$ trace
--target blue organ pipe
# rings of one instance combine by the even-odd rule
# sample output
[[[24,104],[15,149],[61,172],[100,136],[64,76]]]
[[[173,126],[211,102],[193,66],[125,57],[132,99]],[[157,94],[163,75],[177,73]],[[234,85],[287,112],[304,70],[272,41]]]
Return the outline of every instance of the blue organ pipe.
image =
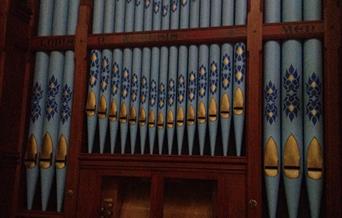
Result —
[[[123,154],[125,151],[127,139],[128,129],[129,106],[130,106],[131,78],[132,70],[132,60],[133,52],[131,48],[125,48],[124,51],[123,63],[123,67],[121,77],[121,94],[120,117],[120,122],[121,144],[121,153]],[[134,1],[130,0],[126,0],[125,11],[125,32],[132,32],[134,29],[134,10],[135,6]]]
[[[108,49],[104,49],[102,52],[102,67],[100,81],[100,91],[98,112],[99,132],[100,153],[102,154],[104,151],[107,132],[108,126],[108,115],[110,103],[110,99],[111,89],[110,84],[111,80],[112,68],[112,63],[113,57],[112,50]],[[104,14],[104,18],[103,25],[104,25],[103,32],[106,33],[112,33],[114,30],[114,18],[115,4],[115,0],[105,0]]]
[[[209,78],[208,82],[209,92],[209,103],[208,107],[209,125],[210,150],[212,156],[214,156],[215,152],[216,139],[217,135],[218,122],[219,110],[219,91],[220,69],[220,46],[217,44],[210,44],[209,71]],[[212,0],[210,8],[211,9],[210,16],[210,27],[216,27],[221,26],[221,20],[222,0]]]
[[[323,187],[323,169],[324,146],[323,133],[324,117],[322,108],[323,106],[323,90],[322,44],[319,39],[309,39],[304,42],[304,66],[303,70],[304,74],[303,78],[304,92],[304,140],[304,169],[306,180],[306,184],[309,202],[310,213],[312,218],[316,218],[320,217],[320,212]],[[304,12],[303,16],[305,21],[320,20],[322,7],[321,0],[304,0]]]
[[[149,86],[150,82],[151,62],[151,49],[147,47],[143,47],[143,55],[142,59],[143,59],[141,83],[140,99],[139,120],[140,132],[140,136],[141,154],[144,154],[146,142],[147,133],[148,125],[149,100]],[[153,8],[152,4],[150,0],[145,0],[144,3],[144,31],[148,31],[152,30],[152,20]]]
[[[43,131],[43,140],[42,151],[40,157],[41,179],[41,196],[42,210],[44,211],[47,209],[52,183],[55,171],[55,160],[58,141],[58,134],[61,106],[61,99],[63,78],[64,54],[59,51],[52,51],[50,55],[47,94],[46,107]],[[52,35],[65,35],[66,33],[67,22],[68,0],[60,0],[54,2],[54,6],[52,31]]]
[[[169,49],[169,64],[168,81],[167,104],[167,131],[168,151],[171,155],[173,143],[176,118],[176,104],[177,76],[178,50],[177,46],[171,46]],[[170,7],[170,29],[174,30],[179,28],[179,0],[171,0]]]
[[[221,69],[220,92],[220,108],[221,132],[223,151],[223,155],[226,156],[228,152],[229,141],[230,131],[232,116],[232,101],[233,75],[232,77],[233,69],[233,45],[230,43],[225,43],[221,45]],[[222,26],[230,26],[234,25],[234,0],[222,0]]]
[[[302,70],[302,46],[300,41],[296,40],[288,40],[283,42],[282,47],[282,129],[282,158],[285,192],[288,208],[289,217],[292,218],[297,217],[300,197],[303,168],[303,126],[302,83],[303,79]],[[282,2],[282,22],[299,21],[302,19],[302,0],[286,0]]]
[[[142,48],[134,48],[133,51],[132,75],[131,80],[131,93],[130,100],[131,98],[130,106],[129,119],[130,129],[130,133],[131,153],[133,154],[135,151],[136,140],[138,127],[139,115],[140,90],[140,86],[142,66]],[[144,5],[142,0],[135,0],[134,27],[135,32],[143,31],[143,23],[144,9]]]
[[[234,64],[234,72],[233,95],[233,114],[235,135],[236,149],[237,156],[241,155],[243,136],[244,129],[245,107],[245,100],[246,68],[246,46],[244,42],[240,42],[235,44]],[[235,25],[245,25],[247,16],[246,17],[247,11],[247,0],[240,0],[235,2]]]
[[[197,82],[198,60],[198,47],[195,45],[189,45],[189,54],[188,73],[187,77],[188,81],[187,96],[187,125],[188,143],[189,155],[192,155],[194,142],[197,118]],[[199,18],[200,4],[200,0],[194,0],[190,2],[190,19],[189,17],[190,28],[199,28]]]
[[[158,148],[159,154],[162,154],[162,152],[164,141],[165,129],[166,107],[166,96],[167,90],[166,83],[167,85],[168,63],[168,49],[166,46],[162,46],[161,48],[160,65],[160,77],[158,87],[158,107],[157,118],[158,140]],[[170,0],[163,0],[162,3],[162,24],[161,29],[164,30],[168,30],[170,26]]]
[[[92,153],[93,149],[96,128],[97,120],[97,108],[99,101],[100,82],[101,64],[101,54],[100,50],[91,50],[90,55],[90,66],[88,88],[88,96],[86,109],[87,115],[87,121],[88,143],[88,153]],[[95,34],[99,33],[103,33],[103,22],[104,4],[104,0],[97,0],[99,1],[94,1],[93,16],[92,33]]]
[[[113,53],[113,63],[111,79],[111,102],[109,115],[110,127],[110,141],[111,147],[110,149],[112,154],[114,153],[115,147],[117,140],[117,134],[119,126],[120,101],[121,91],[121,78],[123,55],[122,49],[114,48]],[[125,0],[116,0],[115,7],[115,15],[114,32],[119,33],[124,32],[124,26],[125,22],[123,22],[125,18]]]
[[[38,165],[39,153],[41,151],[42,143],[43,127],[45,112],[45,107],[47,91],[47,76],[49,60],[49,55],[45,52],[37,52],[36,54],[32,94],[30,119],[29,136],[29,141],[27,147],[27,151],[25,159],[26,170],[27,196],[27,209],[31,211],[36,188],[39,171]],[[53,0],[40,1],[40,10],[38,28],[38,36],[46,36],[51,35],[53,7],[54,3]]]
[[[176,120],[177,126],[177,135],[178,153],[180,156],[182,149],[183,141],[185,129],[186,115],[186,97],[187,83],[188,49],[186,45],[180,45],[179,48],[178,74],[177,89],[177,116]],[[189,1],[180,1],[180,29],[185,29],[189,28]]]
[[[207,119],[208,115],[207,110],[208,106],[208,82],[209,50],[208,45],[204,44],[199,45],[199,50],[198,83],[198,91],[197,114],[198,130],[200,150],[200,155],[204,155],[204,148],[206,135]],[[200,0],[200,26],[201,28],[205,27],[209,27],[210,21],[210,1],[204,0]]]
[[[153,154],[153,150],[155,141],[157,118],[157,109],[159,74],[160,70],[159,66],[160,56],[160,50],[159,48],[154,46],[152,49],[151,72],[150,88],[149,107],[149,115],[148,113],[149,121],[148,119],[149,127],[149,138],[150,154]],[[161,12],[162,2],[159,0],[154,0],[153,3],[153,20],[152,18],[153,26],[153,30],[160,30],[161,28]]]
[[[264,169],[266,193],[268,209],[268,214],[270,218],[276,218],[279,188],[281,157],[280,159],[281,147],[281,122],[280,124],[281,116],[280,92],[281,90],[281,54],[280,43],[276,41],[267,41],[264,45],[264,123],[264,134],[263,138],[264,142],[263,148],[264,152]],[[265,3],[265,23],[280,23],[281,4],[280,0],[267,0]]]
[[[73,89],[74,81],[74,51],[68,49],[65,53],[65,60],[63,80],[62,91],[62,102],[60,116],[58,143],[57,151],[56,164],[56,175],[57,197],[57,212],[61,212],[63,203],[65,187],[65,180],[67,168],[66,159],[67,161],[67,156],[70,145],[70,131],[72,108]],[[79,6],[79,0],[75,0],[73,1],[69,1],[68,6],[68,16],[67,31],[67,35],[74,35],[76,31],[76,26],[77,26]]]

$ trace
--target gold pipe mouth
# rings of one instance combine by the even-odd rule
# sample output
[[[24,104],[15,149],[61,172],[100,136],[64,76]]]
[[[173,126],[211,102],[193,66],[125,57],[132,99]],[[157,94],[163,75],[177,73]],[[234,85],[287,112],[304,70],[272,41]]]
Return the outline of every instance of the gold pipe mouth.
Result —
[[[51,137],[48,132],[44,135],[43,142],[42,150],[41,152],[39,162],[40,168],[45,169],[47,169],[51,167],[52,163],[52,154],[53,146]]]
[[[140,126],[142,126],[146,125],[146,113],[143,107],[142,109],[141,107],[140,111],[139,122]]]
[[[149,117],[148,124],[150,128],[156,127],[155,126],[155,116],[153,111],[150,111],[149,113]]]
[[[234,113],[237,115],[241,115],[243,113],[244,109],[243,107],[234,107]]]
[[[25,156],[24,163],[26,167],[26,168],[30,169],[35,167],[38,159],[38,146],[35,138],[34,135],[31,135],[29,139],[29,140],[26,151]]]
[[[209,120],[212,121],[216,121],[217,119],[217,115],[215,114],[209,114]]]
[[[193,118],[188,118],[187,121],[188,126],[189,125],[193,125],[195,123],[195,119]]]
[[[114,121],[117,119],[117,118],[116,114],[109,114],[109,120]]]
[[[227,119],[229,118],[230,114],[230,112],[228,111],[221,111],[221,113],[220,113],[222,118]]]
[[[94,108],[86,108],[86,114],[89,116],[94,116],[96,111],[96,109]]]

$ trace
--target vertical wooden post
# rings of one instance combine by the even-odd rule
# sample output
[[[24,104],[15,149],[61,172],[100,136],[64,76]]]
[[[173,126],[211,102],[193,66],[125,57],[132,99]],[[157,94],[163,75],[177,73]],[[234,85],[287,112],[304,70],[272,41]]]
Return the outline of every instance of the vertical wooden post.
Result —
[[[261,0],[249,0],[249,8],[247,28],[248,72],[247,77],[246,122],[246,138],[245,136],[246,153],[248,161],[247,184],[247,217],[262,217],[262,175],[261,171],[262,161],[261,157],[262,155],[262,98],[262,59],[261,55],[262,45],[262,34],[263,16],[261,10]]]
[[[70,140],[70,148],[68,158],[68,168],[66,186],[66,192],[64,205],[65,217],[76,217],[76,213],[78,194],[79,168],[78,155],[80,154],[83,143],[83,136],[84,122],[82,122],[84,118],[84,113],[86,98],[86,94],[87,74],[88,70],[87,66],[87,41],[89,29],[91,13],[91,0],[82,0],[80,4],[78,24],[75,37],[75,68],[74,91],[72,113],[71,135]]]
[[[164,202],[163,204],[164,198],[164,180],[163,176],[156,174],[154,175],[152,175],[151,190],[150,201],[150,217],[153,218],[159,218],[163,217],[163,210]]]
[[[340,85],[341,79],[341,57],[338,55],[341,50],[341,9],[338,1],[325,0],[324,3],[325,8],[324,13],[325,32],[324,39],[325,54],[324,61],[324,107],[325,121],[324,119],[325,129],[324,139],[325,147],[325,202],[325,217],[342,217],[341,206],[342,191],[341,184],[341,135],[341,90]]]

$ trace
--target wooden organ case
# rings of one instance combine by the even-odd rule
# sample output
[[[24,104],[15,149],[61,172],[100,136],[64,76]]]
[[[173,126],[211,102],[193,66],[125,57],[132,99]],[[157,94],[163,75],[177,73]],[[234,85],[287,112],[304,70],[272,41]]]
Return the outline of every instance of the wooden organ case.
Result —
[[[0,118],[1,122],[0,141],[0,173],[1,177],[0,217],[246,217],[267,217],[266,198],[264,192],[263,151],[263,43],[268,40],[275,40],[319,38],[323,43],[324,89],[324,184],[321,217],[342,217],[340,205],[342,194],[340,169],[341,165],[341,90],[340,86],[341,80],[341,12],[342,6],[340,1],[323,0],[322,20],[268,24],[264,24],[264,0],[248,0],[247,25],[200,28],[183,30],[155,30],[147,32],[92,34],[93,0],[80,0],[78,20],[76,34],[67,36],[37,36],[39,5],[39,1],[4,0],[0,9]],[[101,154],[97,151],[89,154],[87,150],[87,124],[85,112],[87,102],[90,49],[124,48],[210,44],[245,41],[247,50],[246,96],[243,150],[241,157],[234,155],[229,151],[228,156],[192,155],[171,153],[173,155],[143,154]],[[26,210],[26,180],[25,153],[27,149],[30,111],[30,103],[36,51],[65,51],[74,49],[75,57],[74,84],[70,138],[67,156],[67,172],[65,186],[63,207],[61,212],[56,212],[56,191],[52,191],[46,211],[42,211],[40,205],[40,188],[36,189],[32,210]],[[278,217],[287,217],[287,211],[283,188],[280,188],[280,198],[278,204]],[[308,200],[302,190],[299,217],[309,217]],[[205,143],[209,145],[209,135]]]

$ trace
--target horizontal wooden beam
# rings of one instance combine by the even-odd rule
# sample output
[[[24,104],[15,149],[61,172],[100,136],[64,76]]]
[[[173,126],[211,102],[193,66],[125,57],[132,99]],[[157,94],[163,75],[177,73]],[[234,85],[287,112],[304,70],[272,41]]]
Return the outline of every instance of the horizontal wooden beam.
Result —
[[[139,32],[125,33],[103,34],[89,35],[88,40],[88,49],[122,48],[133,47],[169,46],[174,45],[205,44],[242,41],[246,40],[246,26],[227,26],[225,27],[217,27],[180,30],[167,30],[159,31]],[[324,34],[324,23],[320,21],[310,22],[296,22],[269,24],[263,24],[263,40],[279,40],[293,38],[299,39],[312,38],[322,38]],[[75,40],[73,36],[47,36],[43,37],[33,37],[31,43],[31,51],[40,51],[63,50],[74,49]]]
[[[147,32],[135,33],[106,34],[96,35],[90,35],[88,41],[88,48],[93,49],[105,48],[142,47],[173,45],[203,44],[207,44],[229,42],[245,40],[246,36],[246,27],[242,26],[235,26],[233,27],[223,27],[207,28],[179,30],[168,30]]]
[[[43,51],[62,50],[74,50],[75,41],[75,37],[73,35],[71,36],[43,36],[33,37],[31,41],[31,50],[34,51]]]
[[[290,22],[284,23],[268,24],[264,24],[263,27],[263,40],[265,41],[270,40],[274,40],[295,39],[318,38],[323,38],[324,34],[324,23],[320,21],[311,21],[307,22]]]
[[[170,156],[144,155],[127,155],[95,154],[80,154],[79,158],[80,162],[80,169],[114,169],[129,170],[144,169],[149,171],[153,170],[170,172],[177,171],[184,171],[195,172],[199,171],[208,173],[217,171],[224,172],[231,171],[241,172],[245,171],[247,167],[247,161],[246,157],[223,157],[219,156],[215,157],[207,156],[178,156],[174,155]]]

